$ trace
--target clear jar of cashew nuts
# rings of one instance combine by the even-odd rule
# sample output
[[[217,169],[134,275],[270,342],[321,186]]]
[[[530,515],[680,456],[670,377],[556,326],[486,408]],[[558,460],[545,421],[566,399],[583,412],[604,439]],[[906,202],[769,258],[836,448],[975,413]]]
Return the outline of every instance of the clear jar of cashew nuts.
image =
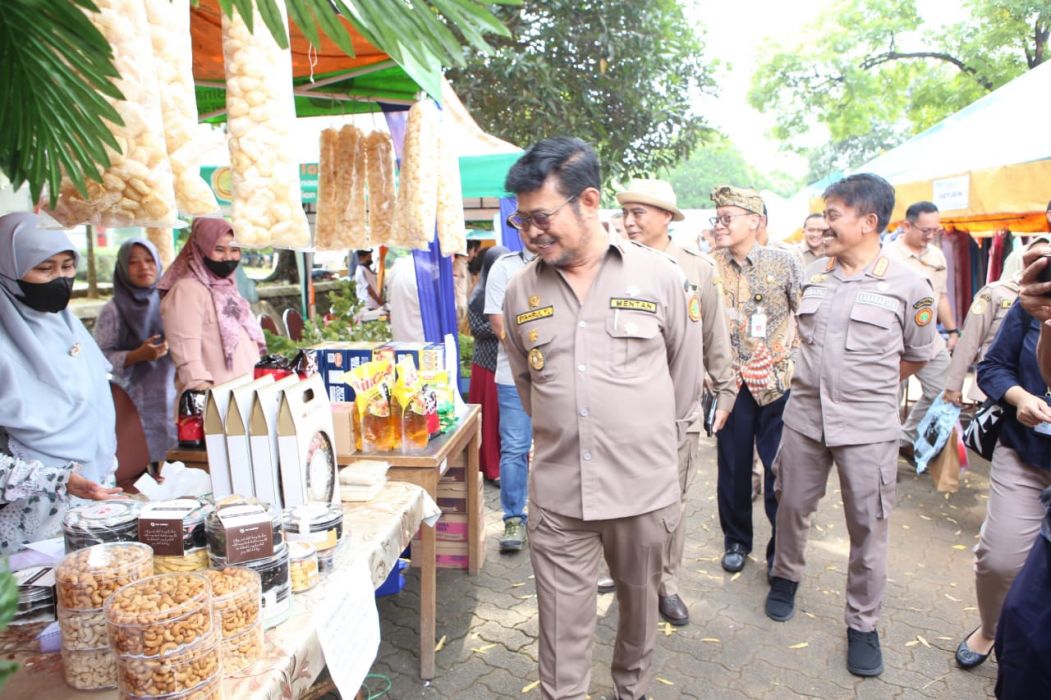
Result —
[[[256,624],[232,637],[225,638],[221,643],[223,670],[225,674],[231,674],[242,670],[261,658],[264,645],[264,631],[261,622]]]
[[[315,587],[320,580],[317,549],[312,543],[301,541],[289,542],[289,565],[292,590],[294,594],[308,591]]]
[[[109,595],[126,585],[152,575],[153,571],[152,550],[147,545],[131,542],[123,542],[96,545],[68,554],[55,569],[57,602],[62,608],[83,610],[101,608]]]
[[[242,567],[228,567],[221,570],[210,570],[205,572],[211,582],[213,594],[213,614],[215,623],[224,639],[234,636],[259,622],[261,605],[261,580],[258,572]]]
[[[75,651],[98,649],[102,648],[109,649],[106,621],[103,609],[75,610],[66,609],[60,606],[58,610],[58,620],[61,631],[61,643],[63,649]]]
[[[195,643],[176,652],[158,657],[136,657],[117,655],[117,676],[120,689],[125,696],[140,697],[154,697],[191,690],[208,681],[222,676],[218,635],[212,634],[199,639]]]
[[[61,653],[65,681],[70,687],[80,690],[97,690],[117,687],[117,666],[116,657],[108,647],[103,647],[95,649],[83,650],[62,649]]]
[[[198,645],[199,640],[212,637],[214,631],[210,583],[205,575],[198,573],[157,575],[129,585],[117,591],[106,601],[105,610],[110,643],[117,655],[164,656]]]
[[[217,676],[188,690],[169,694],[144,696],[150,700],[222,700],[223,696],[222,689],[222,676]],[[138,700],[143,697],[122,692],[122,700]]]

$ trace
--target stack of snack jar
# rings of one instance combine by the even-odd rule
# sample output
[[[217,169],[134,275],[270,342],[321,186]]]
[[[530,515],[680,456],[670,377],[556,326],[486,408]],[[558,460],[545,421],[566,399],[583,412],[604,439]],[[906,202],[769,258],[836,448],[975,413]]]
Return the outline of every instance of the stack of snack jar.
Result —
[[[304,541],[289,542],[290,576],[293,593],[301,593],[313,589],[320,581],[318,554],[314,545]]]
[[[261,603],[263,624],[267,629],[287,620],[291,613],[292,602],[288,547],[284,540],[280,510],[253,498],[233,496],[219,502],[206,520],[210,568],[220,570],[233,566],[246,567],[258,573],[261,580]]]
[[[178,573],[204,570],[208,568],[208,552],[205,523],[206,516],[213,510],[210,503],[202,499],[182,498],[168,501],[151,502],[142,508],[138,516],[138,538],[140,542],[150,545],[154,552],[154,569],[156,573]]]
[[[334,557],[343,540],[343,523],[344,513],[341,505],[315,502],[305,504],[285,510],[283,519],[285,532],[289,542],[308,542],[316,548],[319,567],[322,573],[329,573],[334,567]]]
[[[249,666],[261,657],[263,649],[263,627],[261,613],[261,580],[258,572],[242,567],[231,567],[221,570],[210,570],[206,572],[212,587],[213,597],[213,615],[219,631],[224,672],[228,674],[235,673]]]
[[[125,500],[107,500],[71,509],[66,514],[63,521],[63,530],[66,553],[71,552],[98,544],[117,542],[133,542],[137,540],[138,530],[138,515],[143,505],[141,501]]]
[[[125,586],[117,591],[105,603],[105,615],[110,644],[116,657],[117,677],[122,699],[150,698],[219,697],[222,669],[219,651],[219,631],[213,620],[211,584],[203,573],[176,573],[153,576]]]
[[[111,688],[117,685],[116,660],[109,646],[104,611],[106,600],[118,589],[152,575],[153,571],[152,552],[148,546],[137,543],[111,543],[92,546],[67,555],[55,570],[58,616],[62,639],[61,650],[66,681],[71,687],[81,690]]]

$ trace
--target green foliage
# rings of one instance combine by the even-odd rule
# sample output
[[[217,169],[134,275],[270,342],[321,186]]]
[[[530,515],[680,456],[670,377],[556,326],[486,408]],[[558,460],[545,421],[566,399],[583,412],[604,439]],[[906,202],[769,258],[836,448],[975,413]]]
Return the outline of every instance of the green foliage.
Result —
[[[1044,0],[965,0],[967,18],[946,28],[926,23],[917,10],[916,0],[851,0],[833,5],[798,37],[794,46],[775,46],[755,73],[749,98],[754,108],[772,110],[776,116],[775,136],[789,142],[791,149],[810,155],[812,179],[817,179],[833,171],[857,165],[925,129],[1046,59],[1051,21],[1051,5]],[[814,148],[811,132],[818,123],[827,129],[831,142]]]
[[[110,165],[104,146],[119,150],[109,126],[123,121],[108,100],[124,99],[113,81],[120,77],[113,63],[111,47],[85,14],[99,10],[92,0],[5,0],[0,19],[0,154],[0,168],[16,189],[28,181],[32,200],[37,201],[45,184],[49,186],[53,204],[64,171],[85,195],[87,179],[100,181],[102,171]],[[464,59],[461,43],[467,42],[475,53],[487,50],[486,35],[510,35],[489,9],[490,5],[517,5],[521,0],[415,0],[408,2],[385,0],[286,0],[289,15],[316,47],[323,32],[349,55],[354,55],[350,34],[339,20],[340,13],[369,41],[401,64],[434,65],[463,65]],[[279,16],[277,0],[219,0],[223,11],[230,16],[236,11],[252,27],[254,6],[267,28],[282,47],[288,45],[286,28]]]
[[[749,187],[759,190],[768,189],[784,196],[790,196],[796,192],[801,184],[798,180],[784,173],[763,173],[750,166],[737,148],[729,140],[719,139],[713,143],[699,148],[687,160],[666,173],[665,177],[672,183],[680,208],[713,208],[710,198],[711,189],[719,185],[728,184]]]
[[[471,370],[473,359],[475,340],[472,335],[460,333],[459,338],[460,368],[460,376],[468,379],[471,375]]]
[[[384,321],[353,322],[353,317],[363,308],[363,304],[357,300],[353,281],[341,281],[340,287],[329,292],[330,312],[334,317],[327,325],[323,320],[305,320],[302,341],[294,341],[285,336],[272,334],[264,329],[268,353],[284,355],[291,358],[299,349],[311,347],[323,342],[334,341],[373,341],[386,342],[391,340],[390,325]]]
[[[0,630],[4,629],[13,618],[17,610],[18,600],[17,584],[12,573],[7,570],[6,559],[3,568],[0,572]],[[2,689],[8,678],[17,670],[18,666],[15,662],[7,659],[0,659],[0,689]]]
[[[514,10],[499,8],[497,14],[511,30],[514,38],[494,40],[495,49],[489,56],[469,49],[467,66],[447,73],[471,113],[488,132],[524,147],[548,136],[576,135],[596,147],[608,182],[655,173],[682,160],[713,133],[702,116],[694,112],[693,103],[699,94],[714,91],[712,64],[704,57],[701,31],[686,19],[678,0],[544,0]]]

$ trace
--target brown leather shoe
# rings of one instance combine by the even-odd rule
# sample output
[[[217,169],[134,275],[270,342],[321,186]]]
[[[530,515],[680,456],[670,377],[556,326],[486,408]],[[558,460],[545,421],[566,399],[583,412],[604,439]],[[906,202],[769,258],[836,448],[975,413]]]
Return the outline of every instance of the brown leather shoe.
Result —
[[[686,626],[689,622],[689,615],[687,607],[678,594],[668,596],[659,596],[659,613],[666,621],[675,626]]]

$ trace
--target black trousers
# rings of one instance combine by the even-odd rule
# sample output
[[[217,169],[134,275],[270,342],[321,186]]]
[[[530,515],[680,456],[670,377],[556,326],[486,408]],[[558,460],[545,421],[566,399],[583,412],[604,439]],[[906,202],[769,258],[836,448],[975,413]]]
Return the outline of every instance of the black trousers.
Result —
[[[783,425],[782,415],[789,396],[788,392],[771,404],[759,407],[746,385],[742,383],[734,406],[723,429],[717,435],[718,461],[718,477],[717,488],[720,523],[724,536],[724,545],[727,549],[733,544],[742,544],[749,553],[753,547],[752,504],[752,481],[753,447],[757,450],[764,469],[764,484],[763,493],[765,512],[773,530],[776,521],[777,503],[774,491],[774,477],[771,467],[780,445]],[[773,533],[766,547],[767,564],[772,563],[774,548]]]
[[[1051,655],[1051,608],[1047,605],[1051,597],[1051,544],[1042,535],[1038,535],[1024,566],[1015,579],[1004,601],[997,627],[995,645],[998,667],[995,695],[1002,700],[1022,700],[1051,697],[1051,666],[1047,663]]]

